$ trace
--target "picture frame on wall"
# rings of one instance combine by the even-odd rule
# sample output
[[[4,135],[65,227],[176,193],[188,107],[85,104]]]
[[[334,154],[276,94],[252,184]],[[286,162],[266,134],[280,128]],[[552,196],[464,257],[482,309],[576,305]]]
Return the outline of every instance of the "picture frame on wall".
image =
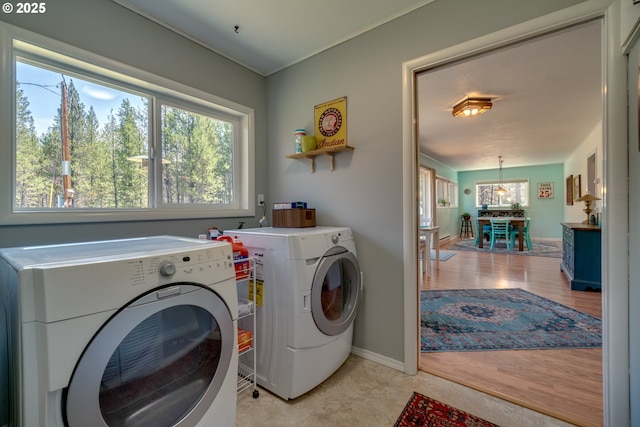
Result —
[[[554,196],[553,186],[553,182],[539,182],[538,184],[538,188],[537,192],[539,200],[540,199],[552,199]]]
[[[581,175],[576,175],[578,176],[574,176],[574,184],[573,193],[574,201],[578,199],[582,196],[581,191]]]
[[[569,175],[566,179],[566,186],[565,190],[566,194],[566,205],[573,205],[573,201],[574,199],[573,194],[574,184],[573,175]]]

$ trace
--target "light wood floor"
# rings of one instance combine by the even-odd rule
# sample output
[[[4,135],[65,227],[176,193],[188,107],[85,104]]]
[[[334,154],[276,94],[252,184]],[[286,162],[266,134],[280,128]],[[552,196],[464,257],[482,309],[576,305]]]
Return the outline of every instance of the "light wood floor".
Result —
[[[530,350],[434,353],[421,353],[419,369],[580,426],[603,426],[602,363],[602,349],[577,349],[572,350]],[[601,318],[601,293],[572,291],[566,279],[560,270],[560,259],[556,258],[481,253],[469,251],[455,251],[456,255],[445,262],[440,262],[439,270],[432,269],[432,275],[422,279],[422,289],[515,288],[519,288]],[[447,250],[447,244],[442,244],[440,250]]]

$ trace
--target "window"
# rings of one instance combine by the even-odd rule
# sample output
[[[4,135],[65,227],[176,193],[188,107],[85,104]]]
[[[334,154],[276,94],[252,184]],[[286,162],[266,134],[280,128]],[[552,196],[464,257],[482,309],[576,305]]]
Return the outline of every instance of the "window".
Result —
[[[253,150],[252,110],[144,72],[132,69],[72,48],[67,52],[48,50],[15,38],[9,50],[13,53],[14,121],[12,180],[14,184],[10,217],[29,216],[31,222],[56,222],[94,220],[97,214],[106,220],[204,217],[250,215],[254,213],[250,166]]]
[[[529,194],[529,182],[526,178],[519,180],[512,180],[509,182],[503,182],[501,186],[508,191],[506,195],[501,195],[496,191],[500,185],[499,182],[489,181],[476,183],[476,207],[480,208],[484,203],[490,207],[509,207],[514,203],[518,203],[522,206],[528,206]]]
[[[433,171],[424,167],[420,167],[419,176],[419,222],[424,223],[427,219],[431,219],[433,217],[432,212],[432,175]]]
[[[441,177],[436,177],[436,200],[439,207],[450,207],[455,208],[458,204],[458,193],[457,189],[458,187],[457,183],[448,180],[448,179]]]

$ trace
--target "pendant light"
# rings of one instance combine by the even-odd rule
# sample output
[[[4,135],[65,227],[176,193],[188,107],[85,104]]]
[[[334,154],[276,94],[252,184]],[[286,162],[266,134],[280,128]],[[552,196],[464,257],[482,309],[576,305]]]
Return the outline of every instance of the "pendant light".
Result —
[[[501,196],[507,195],[508,191],[503,187],[503,176],[502,167],[503,161],[502,156],[499,156],[499,184],[497,189],[495,189],[495,193]]]

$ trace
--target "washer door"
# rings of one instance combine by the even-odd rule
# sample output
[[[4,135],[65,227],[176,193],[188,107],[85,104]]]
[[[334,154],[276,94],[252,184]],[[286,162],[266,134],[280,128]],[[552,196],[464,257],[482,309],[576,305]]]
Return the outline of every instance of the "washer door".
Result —
[[[114,315],[103,327],[89,344],[77,365],[68,387],[66,399],[66,421],[70,427],[102,426],[155,426],[193,426],[202,418],[215,399],[230,366],[234,344],[234,331],[232,317],[224,301],[212,290],[194,284],[179,284],[157,289],[136,300]]]
[[[355,255],[344,247],[336,246],[328,251],[320,260],[314,276],[311,291],[311,309],[315,325],[325,334],[331,336],[339,335],[349,328],[353,322],[357,313],[361,284],[360,269]]]

